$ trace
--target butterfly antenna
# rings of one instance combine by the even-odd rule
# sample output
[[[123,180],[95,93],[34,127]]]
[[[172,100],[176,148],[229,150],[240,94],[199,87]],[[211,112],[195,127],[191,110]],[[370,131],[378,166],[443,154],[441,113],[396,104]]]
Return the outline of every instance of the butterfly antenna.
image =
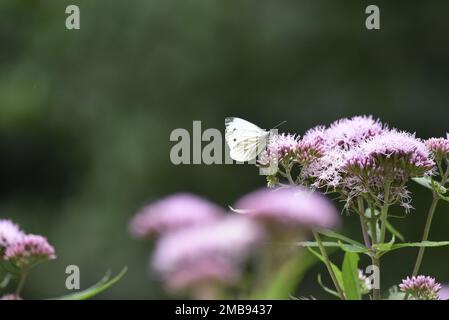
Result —
[[[275,129],[280,126],[286,123],[288,121],[285,120],[281,122],[271,129]]]

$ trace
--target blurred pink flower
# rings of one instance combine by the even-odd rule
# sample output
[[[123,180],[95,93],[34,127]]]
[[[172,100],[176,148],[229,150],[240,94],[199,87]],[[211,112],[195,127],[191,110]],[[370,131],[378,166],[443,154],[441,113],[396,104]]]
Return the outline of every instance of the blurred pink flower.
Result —
[[[24,236],[24,235],[23,231],[21,231],[18,225],[14,223],[10,220],[0,220],[0,247],[5,247],[20,239],[20,238]]]
[[[15,294],[7,294],[0,297],[0,300],[24,300],[21,297]]]
[[[27,234],[29,235],[25,235],[18,240],[11,244],[7,246],[4,255],[4,259],[13,262],[17,267],[21,268],[25,266],[30,266],[37,262],[54,259],[56,258],[54,248],[48,242],[46,238],[38,235]]]
[[[231,284],[238,280],[242,264],[263,236],[262,230],[253,222],[241,216],[231,216],[207,225],[199,225],[169,233],[162,237],[156,247],[152,261],[152,268],[161,275],[168,289],[174,291],[186,290],[205,283],[214,283]]]
[[[256,191],[244,196],[235,204],[235,208],[246,212],[247,216],[266,223],[288,227],[298,228],[305,228],[332,229],[339,225],[339,216],[334,206],[323,196],[317,192],[313,192],[299,188],[288,188],[273,190],[264,188]]]
[[[159,235],[166,232],[189,226],[211,222],[219,218],[224,214],[224,210],[211,202],[192,194],[184,193],[179,193],[167,197],[153,203],[145,207],[139,212],[134,217],[131,221],[129,229],[131,234],[138,238],[148,237],[155,235]]]
[[[439,300],[449,300],[449,285],[442,285],[441,290],[439,292]]]

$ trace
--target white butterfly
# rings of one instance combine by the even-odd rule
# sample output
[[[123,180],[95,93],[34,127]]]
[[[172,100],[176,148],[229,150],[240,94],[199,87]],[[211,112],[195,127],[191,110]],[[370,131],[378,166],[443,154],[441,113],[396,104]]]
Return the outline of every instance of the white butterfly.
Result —
[[[257,157],[257,155],[265,149],[269,138],[270,132],[260,128],[257,126],[240,118],[230,117],[225,119],[225,139],[230,149],[230,157],[234,160],[241,162],[249,161]]]

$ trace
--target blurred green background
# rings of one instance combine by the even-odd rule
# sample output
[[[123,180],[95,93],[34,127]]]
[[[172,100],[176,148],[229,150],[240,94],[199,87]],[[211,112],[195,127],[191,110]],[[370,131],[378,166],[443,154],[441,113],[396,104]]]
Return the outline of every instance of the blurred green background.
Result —
[[[56,248],[58,260],[40,266],[32,273],[23,294],[24,298],[47,298],[65,293],[65,267],[72,263],[81,267],[81,286],[85,288],[99,279],[108,268],[117,272],[126,264],[130,269],[122,281],[99,298],[166,298],[157,280],[148,276],[147,266],[151,245],[131,239],[127,231],[128,220],[143,204],[166,194],[183,190],[198,193],[225,206],[232,203],[242,194],[265,184],[255,167],[224,165],[171,165],[169,157],[171,131],[176,128],[192,128],[192,120],[201,120],[204,128],[223,128],[225,116],[240,116],[268,129],[286,119],[280,130],[302,133],[309,127],[356,114],[372,114],[393,126],[417,132],[420,137],[441,136],[448,130],[449,108],[449,1],[375,1],[381,10],[381,31],[368,31],[365,27],[365,1],[297,0],[270,1],[266,0],[135,0],[131,1],[1,0],[0,8],[0,217],[13,219],[29,232],[46,235]],[[406,219],[398,220],[397,225],[410,241],[420,238],[431,195],[413,185],[415,210]],[[416,250],[409,249],[386,256],[382,285],[392,285],[411,272]],[[449,247],[427,250],[422,272],[449,283]],[[432,240],[448,240],[449,205],[441,204],[433,226]],[[70,31],[65,28],[65,9],[68,4],[78,4],[81,11],[81,30]],[[298,294],[325,297],[316,283],[316,273],[325,271],[318,266],[307,275]],[[358,237],[358,218],[345,217],[345,231]]]

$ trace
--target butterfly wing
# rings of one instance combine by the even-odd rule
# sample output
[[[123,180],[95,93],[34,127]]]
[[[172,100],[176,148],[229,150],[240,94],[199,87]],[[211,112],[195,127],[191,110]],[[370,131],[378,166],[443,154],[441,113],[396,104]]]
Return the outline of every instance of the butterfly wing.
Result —
[[[257,156],[265,147],[267,143],[267,139],[269,132],[260,128],[257,126],[245,120],[238,118],[226,118],[225,121],[226,131],[225,138],[230,150],[230,155],[232,159],[242,162],[251,160],[257,157]]]

